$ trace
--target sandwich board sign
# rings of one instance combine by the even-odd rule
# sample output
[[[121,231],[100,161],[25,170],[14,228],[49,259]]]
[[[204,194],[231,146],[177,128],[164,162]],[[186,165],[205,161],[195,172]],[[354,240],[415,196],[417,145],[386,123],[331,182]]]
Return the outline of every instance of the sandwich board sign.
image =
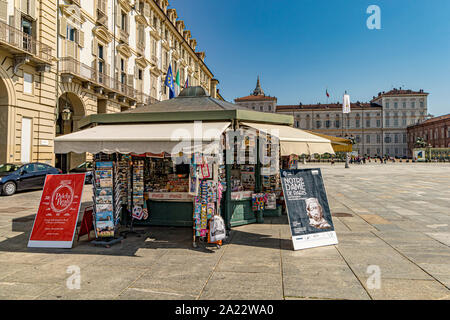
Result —
[[[293,170],[280,170],[280,174],[285,202],[290,226],[294,250],[298,250],[320,246],[333,245],[338,243],[337,237],[335,231],[320,169],[295,169]]]
[[[47,175],[46,178],[44,188],[29,240],[28,247],[47,248],[72,248],[81,203],[82,195],[85,179],[85,174]]]

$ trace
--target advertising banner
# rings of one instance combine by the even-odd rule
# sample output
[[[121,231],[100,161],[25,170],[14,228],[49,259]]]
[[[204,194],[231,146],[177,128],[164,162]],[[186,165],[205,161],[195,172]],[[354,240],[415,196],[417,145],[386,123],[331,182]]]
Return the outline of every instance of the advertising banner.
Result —
[[[346,113],[350,113],[351,111],[350,96],[347,94],[345,94],[343,100],[343,111],[341,111],[345,114]]]
[[[27,247],[54,248],[71,248],[72,246],[80,208],[85,177],[84,173],[80,174],[54,175],[47,175],[38,211],[36,215],[29,241]]]
[[[291,232],[294,250],[297,250],[328,245],[333,245],[338,243],[334,228],[327,198],[320,169],[299,169],[297,170],[281,170],[281,178],[284,196]]]

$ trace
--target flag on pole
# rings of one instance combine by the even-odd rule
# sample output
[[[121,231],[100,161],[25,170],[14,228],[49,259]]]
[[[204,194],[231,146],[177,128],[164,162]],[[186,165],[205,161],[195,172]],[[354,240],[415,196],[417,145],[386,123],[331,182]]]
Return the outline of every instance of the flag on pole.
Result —
[[[348,94],[344,94],[343,103],[343,113],[349,113],[351,112],[350,97]]]
[[[328,99],[330,96],[326,88],[326,95]]]
[[[186,80],[184,87],[184,88],[188,88],[189,86],[189,77],[187,77]]]
[[[176,95],[178,96],[181,90],[180,79],[180,74],[179,70],[177,70],[176,81],[175,80],[176,88]]]
[[[175,88],[173,75],[172,71],[171,64],[169,64],[167,75],[165,80],[165,84],[169,89],[169,99],[171,99],[175,97]]]

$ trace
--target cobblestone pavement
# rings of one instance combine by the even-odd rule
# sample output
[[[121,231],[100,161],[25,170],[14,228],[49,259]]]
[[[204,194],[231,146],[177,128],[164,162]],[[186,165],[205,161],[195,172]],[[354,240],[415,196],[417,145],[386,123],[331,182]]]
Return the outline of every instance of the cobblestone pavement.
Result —
[[[276,299],[450,299],[450,164],[376,164],[372,163],[344,169],[342,164],[307,165],[306,167],[321,167],[339,241],[338,245],[293,252],[286,216],[265,219],[265,223],[233,228],[230,242],[218,249],[212,247],[193,249],[191,245],[191,228],[148,228],[145,236],[139,238],[131,236],[121,243],[108,249],[94,246],[84,237],[71,249],[27,249],[27,242],[42,191],[20,193],[11,197],[0,197],[0,299]],[[69,266],[79,266],[81,280],[80,289],[68,289],[67,282],[71,275],[67,271]],[[84,205],[88,204],[91,197],[90,187],[85,187]],[[374,281],[379,270],[380,282]]]

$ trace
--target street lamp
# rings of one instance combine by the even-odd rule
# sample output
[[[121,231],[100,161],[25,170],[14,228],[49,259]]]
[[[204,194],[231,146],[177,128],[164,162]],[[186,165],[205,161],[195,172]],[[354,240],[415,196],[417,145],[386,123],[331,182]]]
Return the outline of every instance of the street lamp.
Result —
[[[68,101],[68,97],[66,92],[66,101],[65,106],[61,113],[62,114],[62,118],[64,121],[68,121],[72,119],[72,112],[69,105]]]

